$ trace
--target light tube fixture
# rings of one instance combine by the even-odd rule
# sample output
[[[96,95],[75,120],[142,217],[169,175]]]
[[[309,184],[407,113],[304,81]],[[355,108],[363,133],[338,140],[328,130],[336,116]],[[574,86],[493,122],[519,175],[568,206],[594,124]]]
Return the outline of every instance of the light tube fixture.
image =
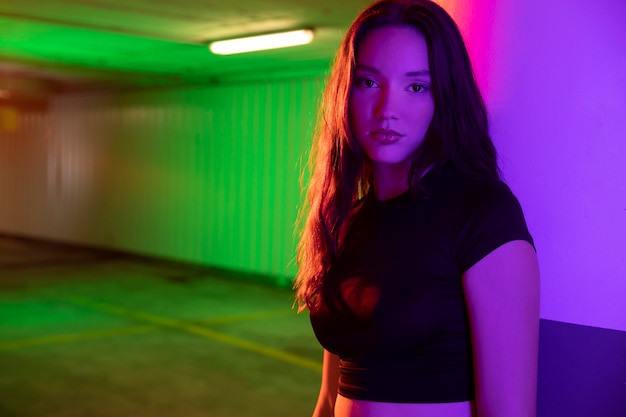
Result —
[[[303,29],[292,31],[284,32],[255,36],[218,41],[210,43],[209,48],[215,54],[226,55],[289,47],[311,43],[315,34],[312,29]]]

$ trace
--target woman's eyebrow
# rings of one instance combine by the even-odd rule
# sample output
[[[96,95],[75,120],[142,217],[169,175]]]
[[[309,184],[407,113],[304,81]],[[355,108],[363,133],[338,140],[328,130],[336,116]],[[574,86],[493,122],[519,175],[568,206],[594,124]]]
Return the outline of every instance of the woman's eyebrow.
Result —
[[[367,65],[363,64],[360,64],[356,65],[356,70],[369,72],[375,74],[379,75],[380,71],[374,67]],[[411,71],[406,73],[405,76],[410,77],[430,76],[430,74],[429,70],[421,70],[417,71]]]
[[[358,64],[355,69],[357,70],[369,72],[376,74],[380,74],[380,70],[379,72],[376,68],[366,65],[362,64]]]
[[[429,70],[421,70],[419,71],[415,71],[409,72],[405,74],[406,76],[411,77],[430,76],[430,74]]]

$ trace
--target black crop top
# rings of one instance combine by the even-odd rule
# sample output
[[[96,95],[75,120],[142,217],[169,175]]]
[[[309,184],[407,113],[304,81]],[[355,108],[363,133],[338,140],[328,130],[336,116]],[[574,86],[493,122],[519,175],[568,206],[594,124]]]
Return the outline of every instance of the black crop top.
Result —
[[[473,368],[468,319],[464,299],[461,277],[464,271],[502,244],[515,240],[524,240],[533,243],[518,201],[505,184],[499,181],[472,181],[464,178],[452,168],[437,168],[423,178],[429,195],[415,198],[408,192],[390,200],[378,201],[371,196],[365,198],[346,237],[342,250],[328,275],[314,305],[310,307],[310,318],[316,336],[324,348],[340,357],[339,393],[348,398],[374,401],[404,403],[437,403],[467,401],[474,398]]]

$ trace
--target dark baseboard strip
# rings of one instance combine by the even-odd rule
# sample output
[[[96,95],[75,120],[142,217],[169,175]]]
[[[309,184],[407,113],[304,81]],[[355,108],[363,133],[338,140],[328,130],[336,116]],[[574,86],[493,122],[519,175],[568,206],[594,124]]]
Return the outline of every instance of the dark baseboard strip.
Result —
[[[626,417],[626,332],[542,319],[540,327],[539,378],[538,387],[538,417]]]

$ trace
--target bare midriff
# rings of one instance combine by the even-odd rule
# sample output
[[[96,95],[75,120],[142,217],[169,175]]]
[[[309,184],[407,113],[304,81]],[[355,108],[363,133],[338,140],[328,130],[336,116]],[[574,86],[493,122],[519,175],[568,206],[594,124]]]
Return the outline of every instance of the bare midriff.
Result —
[[[475,417],[474,408],[474,403],[470,401],[449,403],[422,404],[390,403],[355,400],[338,395],[336,401],[334,411],[334,417]]]

